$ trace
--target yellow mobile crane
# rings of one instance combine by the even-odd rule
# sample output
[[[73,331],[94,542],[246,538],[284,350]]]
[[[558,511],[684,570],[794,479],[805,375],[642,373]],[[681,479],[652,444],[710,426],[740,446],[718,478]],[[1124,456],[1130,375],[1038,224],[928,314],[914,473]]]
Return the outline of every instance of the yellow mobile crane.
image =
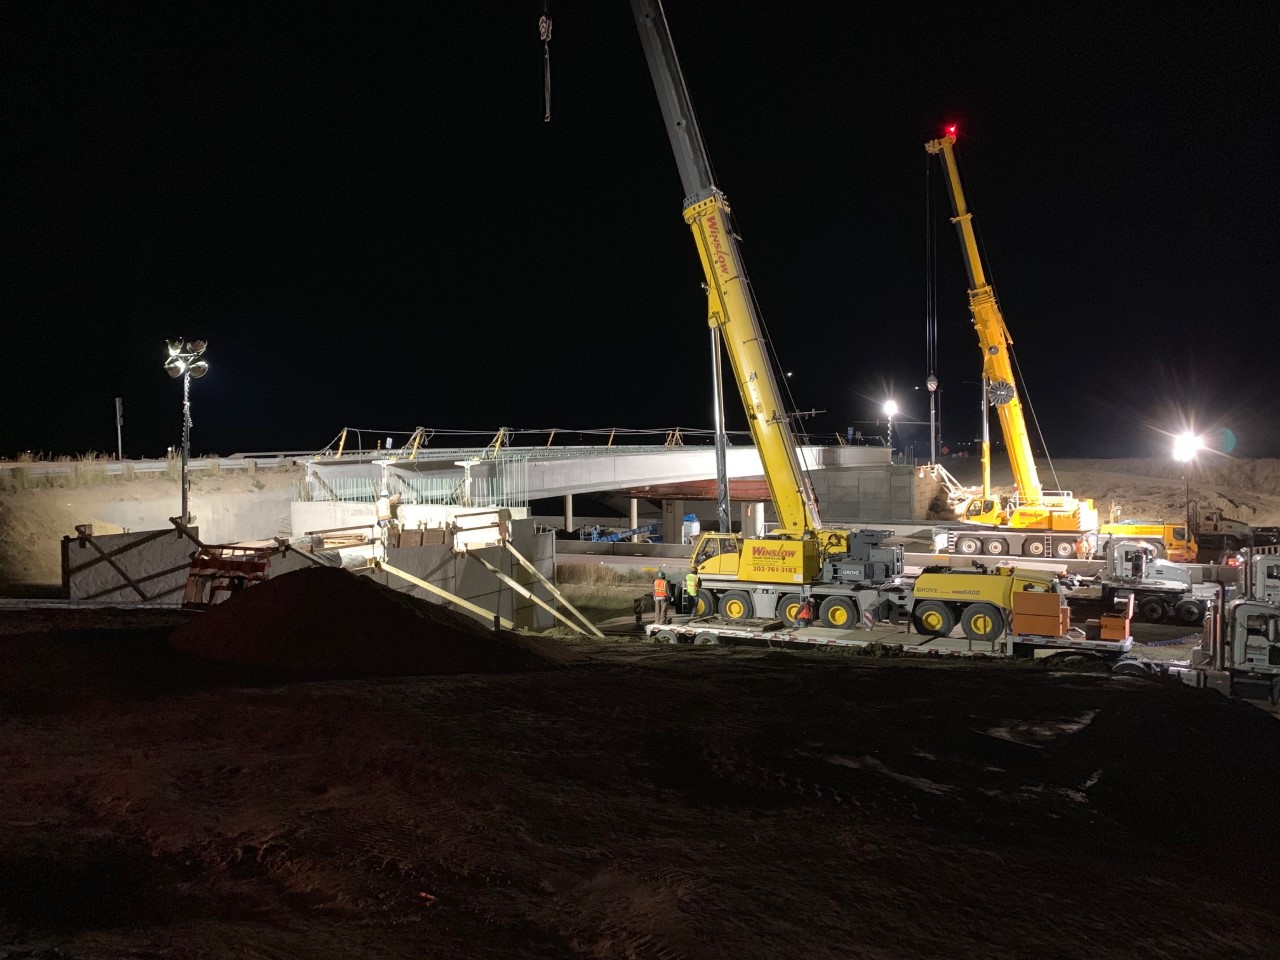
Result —
[[[902,548],[880,547],[886,531],[850,531],[824,527],[798,457],[796,440],[766,350],[765,339],[724,194],[717,187],[659,0],[630,0],[686,196],[683,215],[692,232],[705,275],[709,325],[719,329],[777,513],[778,527],[765,538],[748,538],[729,532],[704,532],[695,546],[693,564],[703,586],[695,603],[694,615],[718,613],[732,620],[779,616],[793,623],[803,600],[811,595],[818,604],[820,623],[840,627],[860,624],[862,615],[885,600],[869,584],[883,583],[902,572]]]
[[[983,532],[948,529],[948,547],[959,554],[1014,554],[1065,558],[1073,556],[1078,538],[1098,528],[1098,516],[1092,500],[1075,498],[1070,491],[1046,491],[1041,487],[1010,357],[1011,337],[983,267],[954,152],[957,128],[952,124],[941,138],[925,144],[928,153],[939,155],[945,169],[950,199],[968,276],[970,309],[983,357],[983,395],[982,494],[965,499],[959,511],[965,524],[990,528]],[[990,479],[990,446],[987,434],[987,404],[996,406],[1017,493],[1006,504],[992,495]]]

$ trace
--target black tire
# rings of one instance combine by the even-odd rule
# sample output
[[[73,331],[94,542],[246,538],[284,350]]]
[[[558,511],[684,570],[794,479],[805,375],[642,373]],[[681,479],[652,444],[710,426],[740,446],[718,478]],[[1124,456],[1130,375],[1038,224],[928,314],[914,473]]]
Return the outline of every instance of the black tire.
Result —
[[[1035,539],[1028,539],[1024,545],[1024,552],[1026,556],[1037,558],[1042,557],[1048,552],[1048,548],[1043,540]]]
[[[844,630],[853,629],[860,625],[860,620],[855,604],[847,598],[840,596],[829,596],[823,600],[819,609],[820,622],[823,626]]]
[[[956,625],[955,615],[947,605],[938,601],[923,601],[915,606],[912,612],[912,624],[917,633],[923,636],[940,637],[947,637]]]
[[[1152,596],[1139,598],[1136,607],[1137,616],[1140,621],[1150,623],[1160,623],[1166,616],[1166,608],[1164,603],[1160,598]]]
[[[1115,675],[1128,676],[1132,676],[1148,678],[1152,675],[1149,667],[1139,662],[1122,660],[1113,664],[1112,671]]]
[[[1198,600],[1188,598],[1180,601],[1174,606],[1174,615],[1179,624],[1194,625],[1203,623],[1206,612],[1204,604]]]
[[[669,630],[660,630],[653,635],[653,639],[658,643],[677,644],[680,642],[679,636],[675,631]]]
[[[994,556],[1000,556],[1007,555],[1009,550],[1007,541],[1001,538],[994,538],[983,542],[984,550],[986,554]]]
[[[980,554],[982,551],[982,543],[978,538],[969,536],[964,536],[957,539],[955,549],[957,553],[969,556]]]
[[[1003,633],[1005,624],[1003,612],[999,608],[987,603],[973,603],[964,608],[961,617],[961,625],[966,637],[971,641],[993,642]]]
[[[722,639],[716,634],[704,631],[695,634],[693,641],[694,645],[719,645]]]
[[[690,616],[694,618],[708,617],[713,615],[716,610],[716,599],[709,589],[700,589],[697,593],[694,603],[693,608],[690,612]]]
[[[719,599],[718,610],[720,616],[730,620],[738,620],[747,619],[753,616],[753,606],[750,594],[744,591],[732,590],[723,594]]]
[[[1053,542],[1053,553],[1056,559],[1071,559],[1075,557],[1075,547],[1074,542],[1064,539],[1060,539]]]
[[[776,614],[788,627],[794,627],[798,625],[798,614],[803,604],[803,597],[798,594],[787,594],[781,598],[776,609]]]

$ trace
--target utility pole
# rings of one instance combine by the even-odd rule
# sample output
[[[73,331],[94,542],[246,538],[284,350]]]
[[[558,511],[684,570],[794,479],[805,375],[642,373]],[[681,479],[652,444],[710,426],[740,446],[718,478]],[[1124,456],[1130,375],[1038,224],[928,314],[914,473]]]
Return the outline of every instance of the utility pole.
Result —
[[[123,422],[122,405],[122,397],[115,397],[117,437],[117,461],[121,463],[123,459],[122,436],[122,426]]]

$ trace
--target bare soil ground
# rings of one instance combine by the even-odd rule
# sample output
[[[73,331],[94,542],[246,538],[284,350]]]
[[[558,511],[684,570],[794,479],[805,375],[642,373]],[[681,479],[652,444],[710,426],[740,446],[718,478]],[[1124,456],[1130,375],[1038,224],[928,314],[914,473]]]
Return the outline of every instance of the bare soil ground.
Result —
[[[1274,957],[1280,922],[1274,879],[1280,835],[1266,826],[1280,753],[1276,719],[1206,691],[1031,664],[984,664],[870,659],[829,651],[656,647],[629,637],[570,644],[473,632],[469,649],[457,645],[469,627],[331,583],[307,600],[309,615],[344,622],[400,616],[391,629],[358,631],[346,679],[321,678],[345,631],[326,633],[317,657],[284,640],[258,647],[262,617],[232,605],[255,594],[285,608],[304,592],[283,576],[208,613],[0,610],[0,956],[47,958],[201,957],[1080,958]],[[385,672],[361,677],[366,655]]]

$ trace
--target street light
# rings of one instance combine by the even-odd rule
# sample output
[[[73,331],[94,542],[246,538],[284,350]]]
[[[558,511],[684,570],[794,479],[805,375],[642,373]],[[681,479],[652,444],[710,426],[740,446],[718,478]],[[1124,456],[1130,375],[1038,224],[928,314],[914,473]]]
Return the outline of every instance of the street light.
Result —
[[[1203,440],[1198,436],[1190,432],[1184,432],[1174,438],[1173,455],[1175,459],[1183,464],[1183,476],[1185,484],[1185,501],[1186,523],[1189,534],[1192,526],[1190,506],[1189,483],[1190,466],[1197,452],[1203,448]]]
[[[898,413],[898,404],[892,399],[887,399],[883,405],[883,410],[886,416],[888,425],[887,434],[887,442],[891,452],[891,458],[892,460],[893,440],[893,417]]]
[[[189,464],[191,419],[189,393],[191,379],[203,377],[208,370],[208,364],[204,357],[207,344],[201,340],[186,342],[180,339],[166,342],[168,355],[164,366],[171,378],[183,377],[183,436],[181,470],[181,516],[183,525],[191,524],[189,508]]]

